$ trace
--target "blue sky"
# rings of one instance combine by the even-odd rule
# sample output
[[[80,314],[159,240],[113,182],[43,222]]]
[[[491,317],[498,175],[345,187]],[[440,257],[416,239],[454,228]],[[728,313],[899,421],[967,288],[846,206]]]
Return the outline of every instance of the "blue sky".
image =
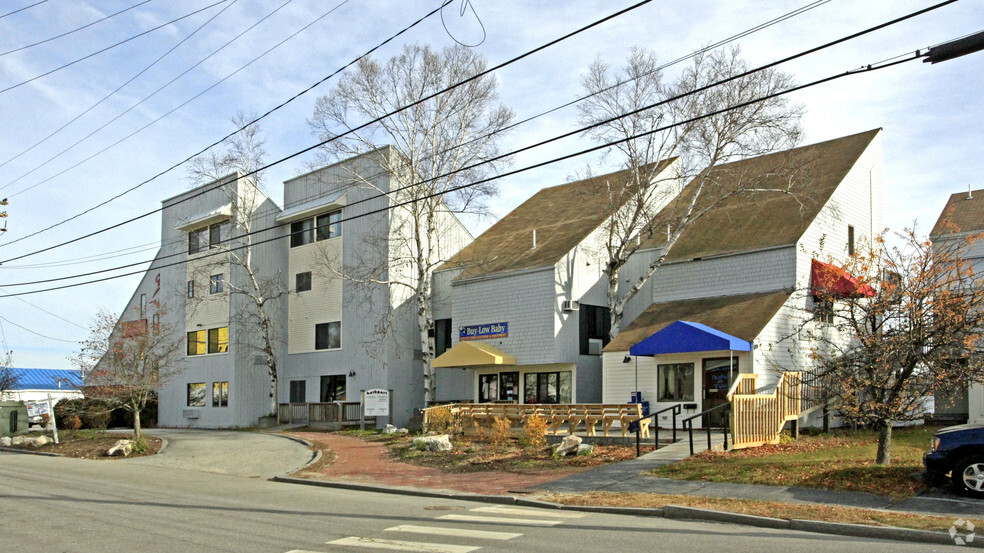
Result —
[[[219,1],[211,0],[172,2],[52,0],[0,18],[0,91],[0,144],[0,197],[10,197],[8,232],[0,238],[0,260],[39,249],[157,208],[163,200],[192,186],[181,167],[100,209],[55,229],[16,243],[10,242],[75,214],[173,165],[233,130],[230,119],[237,111],[262,113],[333,72],[439,5],[433,1],[379,0],[229,0],[48,75],[40,75]],[[984,52],[936,65],[914,62],[799,92],[791,97],[805,106],[805,144],[881,127],[884,144],[885,221],[896,229],[916,221],[928,231],[951,193],[981,186],[981,145],[984,141],[984,101],[979,89]],[[655,1],[497,72],[501,98],[522,120],[578,97],[578,77],[596,55],[618,65],[632,45],[650,48],[666,62],[810,3],[691,0]],[[375,54],[385,60],[408,41],[443,47],[456,39],[473,45],[493,66],[632,4],[620,1],[473,1],[462,18],[457,0],[439,17],[430,18]],[[0,345],[13,350],[15,366],[65,368],[97,309],[122,310],[139,278],[128,277],[97,284],[17,297],[0,297]],[[984,29],[984,5],[966,0],[783,66],[800,83],[880,61]],[[927,1],[865,1],[830,0],[801,15],[737,41],[746,59],[755,67],[930,5]],[[95,238],[0,266],[0,294],[41,288],[11,285],[151,259],[160,241],[160,218],[152,216]],[[317,96],[330,90],[331,80],[262,121],[270,160],[280,158],[316,142],[306,123]],[[591,160],[581,158],[504,179],[492,210],[500,217],[542,187],[562,183]],[[570,107],[521,126],[504,141],[504,148],[513,149],[575,128],[576,111]],[[280,204],[282,181],[307,170],[308,155],[270,169],[265,176],[268,195]],[[573,138],[516,157],[518,168],[583,148],[586,142]],[[154,66],[50,139],[24,152],[121,86],[215,15],[211,21]],[[271,13],[267,19],[152,97],[147,96]],[[134,8],[71,35],[17,51],[11,51],[58,35],[130,7]],[[229,75],[308,24],[308,28],[236,74]],[[9,0],[0,7],[1,16],[38,0]],[[491,221],[468,221],[478,235]],[[85,137],[129,108],[129,112],[93,135]]]

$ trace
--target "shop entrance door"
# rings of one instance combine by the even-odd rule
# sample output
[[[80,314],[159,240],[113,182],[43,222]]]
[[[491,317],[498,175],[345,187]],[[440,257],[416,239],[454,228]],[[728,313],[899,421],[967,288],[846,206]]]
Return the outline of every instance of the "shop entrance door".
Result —
[[[727,394],[738,372],[738,360],[730,358],[703,359],[703,401],[702,410],[707,410],[728,402]],[[724,423],[724,416],[721,410],[703,416],[702,425],[714,427],[721,427]]]

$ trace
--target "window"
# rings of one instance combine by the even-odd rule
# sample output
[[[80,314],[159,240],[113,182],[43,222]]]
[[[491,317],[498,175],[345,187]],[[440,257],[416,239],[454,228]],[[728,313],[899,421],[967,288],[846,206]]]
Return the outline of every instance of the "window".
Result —
[[[529,373],[525,374],[524,391],[524,399],[526,404],[542,403],[547,404],[570,403],[572,395],[572,375],[571,371],[559,372]]]
[[[189,280],[187,283],[187,297],[190,299],[195,297],[195,284],[193,280]]]
[[[814,320],[820,323],[833,324],[834,320],[834,303],[832,299],[822,299],[814,296]]]
[[[340,349],[340,322],[330,322],[315,325],[315,349],[319,350],[326,349]]]
[[[148,306],[147,302],[147,298],[146,294],[141,294],[140,297],[139,309],[140,311],[140,318],[142,319],[146,318],[147,306]]]
[[[321,241],[341,236],[341,210],[323,214],[318,216],[297,221],[291,223],[290,231],[291,235],[290,243],[290,247],[296,247],[313,243],[316,240]]]
[[[594,339],[600,339],[603,347],[608,344],[611,325],[610,309],[606,307],[594,306],[581,304],[578,312],[579,316],[580,344],[580,355],[589,355],[589,340]]]
[[[289,403],[306,403],[306,381],[302,380],[291,380],[289,383]]]
[[[187,356],[202,355],[206,353],[206,331],[203,330],[188,332],[187,335]]]
[[[675,364],[661,364],[657,366],[658,401],[673,401],[690,402],[694,401],[694,363],[677,363]]]
[[[854,255],[855,251],[855,229],[852,225],[848,225],[848,255]]]
[[[212,407],[228,407],[228,381],[222,382],[212,382]]]
[[[313,224],[313,219],[304,219],[304,220],[292,222],[290,228],[291,234],[290,243],[290,247],[296,247],[312,243],[314,241]]]
[[[208,246],[208,230],[207,226],[202,228],[193,230],[189,232],[188,241],[188,255],[197,253],[207,248]]]
[[[210,276],[210,294],[215,294],[223,292],[224,274],[218,274]]]
[[[500,373],[499,400],[516,402],[519,398],[519,372],[508,372],[506,373]]]
[[[160,326],[160,317],[159,313],[154,313],[152,316],[152,332],[155,336],[159,332]]]
[[[303,272],[295,275],[295,288],[297,292],[309,291],[312,287],[312,272]]]
[[[317,216],[316,220],[317,231],[316,240],[323,240],[337,237],[341,235],[341,210]]]
[[[498,374],[483,374],[479,376],[479,395],[478,400],[480,403],[496,401],[498,397]]]
[[[199,382],[197,383],[187,383],[187,407],[205,407],[206,387],[206,382]]]
[[[327,375],[321,377],[321,386],[320,401],[324,402],[345,401],[346,397],[346,375]]]
[[[222,246],[229,238],[229,221],[225,221],[213,224],[208,227],[209,233],[209,248],[217,248]]]
[[[224,353],[228,351],[228,327],[221,327],[208,330],[208,353]]]
[[[452,347],[452,334],[451,319],[440,319],[435,321],[435,356],[439,356]]]
[[[205,330],[192,331],[187,333],[187,355],[190,356],[220,353],[226,353],[228,350],[228,327],[222,327]]]

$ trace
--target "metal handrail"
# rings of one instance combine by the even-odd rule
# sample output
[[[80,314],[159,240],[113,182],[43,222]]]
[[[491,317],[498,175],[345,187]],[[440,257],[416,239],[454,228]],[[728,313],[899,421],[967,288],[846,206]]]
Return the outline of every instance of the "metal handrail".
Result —
[[[686,418],[682,422],[688,429],[690,452],[690,456],[694,455],[693,436],[693,420],[715,411],[720,410],[724,410],[724,449],[727,450],[728,444],[728,436],[730,423],[731,403],[727,402]],[[711,450],[711,427],[708,423],[706,427],[708,450]]]
[[[677,415],[682,414],[682,408],[680,404],[676,404],[630,422],[630,423],[636,423],[636,443],[637,457],[641,456],[641,446],[640,437],[641,421],[653,418],[660,414],[668,411],[672,411],[672,430],[673,442],[677,440],[676,427]],[[658,421],[654,428],[654,450],[658,449],[658,444],[659,428]]]

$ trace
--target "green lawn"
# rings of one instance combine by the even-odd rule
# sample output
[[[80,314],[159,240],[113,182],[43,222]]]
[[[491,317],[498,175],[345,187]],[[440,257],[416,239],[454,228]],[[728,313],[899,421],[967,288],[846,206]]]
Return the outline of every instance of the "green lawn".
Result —
[[[877,445],[877,433],[872,431],[835,431],[828,435],[806,436],[779,445],[724,452],[705,452],[678,463],[659,468],[651,472],[653,476],[703,481],[794,486],[865,492],[901,498],[915,495],[926,488],[922,480],[911,477],[914,472],[922,470],[922,454],[928,449],[931,437],[938,427],[916,427],[894,430],[891,454],[891,467],[881,467],[874,463]]]

